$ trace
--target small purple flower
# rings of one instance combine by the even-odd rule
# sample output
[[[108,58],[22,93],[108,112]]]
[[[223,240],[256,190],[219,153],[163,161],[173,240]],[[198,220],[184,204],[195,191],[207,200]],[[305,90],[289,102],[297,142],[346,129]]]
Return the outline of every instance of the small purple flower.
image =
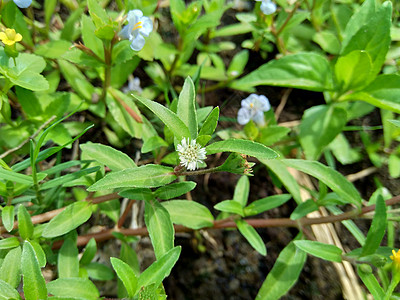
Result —
[[[251,94],[245,99],[241,101],[241,107],[238,112],[238,117],[237,117],[239,125],[245,125],[251,120],[252,120],[261,127],[265,124],[264,116],[264,112],[270,110],[271,107],[268,98],[263,95]]]
[[[30,6],[32,2],[32,0],[13,0],[16,5],[21,8],[26,8]]]
[[[276,4],[270,0],[255,0],[258,1],[262,1],[260,8],[262,12],[266,15],[269,15],[275,13],[277,8]]]
[[[141,10],[136,9],[128,12],[127,18],[128,24],[120,31],[119,35],[123,38],[128,39],[131,43],[131,48],[136,51],[140,51],[143,47],[145,43],[145,38],[143,37],[148,37],[153,29],[153,24],[150,18],[143,15]]]

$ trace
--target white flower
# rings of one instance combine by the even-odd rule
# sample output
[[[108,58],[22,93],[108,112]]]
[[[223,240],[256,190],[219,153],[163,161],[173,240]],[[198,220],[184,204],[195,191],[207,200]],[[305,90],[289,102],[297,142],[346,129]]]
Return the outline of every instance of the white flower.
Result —
[[[145,43],[145,38],[143,37],[148,37],[153,29],[153,24],[150,18],[143,15],[141,10],[136,9],[128,12],[127,18],[128,24],[120,31],[119,35],[123,38],[128,39],[131,43],[131,48],[136,51],[140,51],[143,47]]]
[[[263,95],[252,94],[245,99],[241,101],[241,107],[238,112],[238,123],[241,125],[245,125],[251,120],[252,120],[259,125],[262,126],[265,124],[264,116],[264,112],[270,110],[271,107],[268,98]]]
[[[203,160],[206,159],[206,149],[199,144],[194,140],[190,141],[189,137],[188,139],[183,138],[180,144],[177,145],[177,150],[179,155],[180,163],[181,165],[186,167],[189,170],[194,170],[199,167],[199,163],[203,163]]]
[[[260,8],[262,12],[266,15],[269,15],[275,13],[277,8],[276,4],[270,0],[255,0],[258,1],[262,1]]]

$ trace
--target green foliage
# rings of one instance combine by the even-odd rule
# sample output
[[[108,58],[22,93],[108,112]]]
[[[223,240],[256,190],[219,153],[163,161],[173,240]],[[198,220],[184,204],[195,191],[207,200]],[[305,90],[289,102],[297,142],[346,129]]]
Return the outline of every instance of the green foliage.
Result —
[[[400,280],[397,250],[398,194],[385,177],[400,178],[400,99],[400,5],[394,1],[290,1],[272,0],[278,9],[268,15],[261,3],[240,8],[226,0],[171,0],[168,7],[149,0],[113,1],[33,1],[33,7],[21,9],[11,0],[0,4],[1,42],[0,57],[0,299],[97,299],[106,296],[97,281],[111,281],[119,287],[116,297],[138,299],[168,299],[162,282],[169,276],[181,253],[181,247],[175,245],[175,234],[181,231],[194,233],[189,237],[199,252],[211,250],[206,230],[236,229],[259,254],[267,256],[266,239],[273,250],[278,249],[276,241],[268,238],[268,231],[254,228],[274,226],[294,227],[311,239],[303,241],[301,233],[281,251],[255,299],[281,299],[296,282],[305,264],[307,254],[336,263],[351,259],[366,290],[376,299],[391,299]],[[318,240],[314,224],[334,223],[349,231],[338,231],[351,246],[353,237],[361,248],[345,250]],[[141,265],[135,244],[147,233],[150,237],[156,260],[145,270]],[[129,28],[132,38],[127,41],[121,31],[126,24],[127,14],[134,9],[142,11],[156,27],[138,22]],[[268,91],[268,100],[248,100],[240,101],[256,90]],[[45,281],[41,268],[56,269],[56,278]],[[120,248],[119,256],[109,258],[105,246],[115,249],[116,239]],[[235,116],[246,112],[249,123],[237,125]],[[372,182],[375,190],[366,195],[361,184]],[[322,210],[325,216],[309,218],[308,213]],[[231,199],[221,198],[226,190],[232,193]],[[358,218],[371,219],[359,227]],[[282,237],[293,239],[291,230]],[[226,173],[240,175],[229,178]]]

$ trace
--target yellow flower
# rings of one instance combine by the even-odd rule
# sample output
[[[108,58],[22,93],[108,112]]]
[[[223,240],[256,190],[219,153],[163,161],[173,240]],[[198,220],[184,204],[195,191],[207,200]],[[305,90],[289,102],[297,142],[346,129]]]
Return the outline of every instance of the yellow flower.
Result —
[[[393,263],[396,268],[396,269],[400,269],[400,250],[396,252],[395,250],[392,250],[393,255],[389,257],[393,260]]]
[[[22,40],[22,35],[18,33],[13,29],[7,28],[4,32],[0,32],[0,40],[6,45],[11,46],[18,42]]]

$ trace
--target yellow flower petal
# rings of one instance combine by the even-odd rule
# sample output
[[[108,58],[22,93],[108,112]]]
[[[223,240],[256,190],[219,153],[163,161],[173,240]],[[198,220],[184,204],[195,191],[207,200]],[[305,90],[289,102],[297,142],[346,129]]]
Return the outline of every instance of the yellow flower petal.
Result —
[[[18,42],[22,40],[22,35],[18,33],[13,29],[7,28],[4,32],[0,32],[0,40],[6,45],[11,46]]]

